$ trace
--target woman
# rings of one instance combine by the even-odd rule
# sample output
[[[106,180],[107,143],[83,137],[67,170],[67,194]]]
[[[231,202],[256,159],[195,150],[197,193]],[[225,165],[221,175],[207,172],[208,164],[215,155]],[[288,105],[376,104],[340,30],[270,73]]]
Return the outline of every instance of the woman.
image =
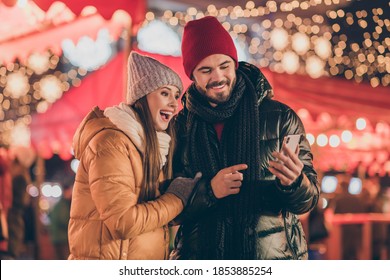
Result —
[[[182,91],[182,83],[178,75],[168,67],[149,57],[133,52],[129,55],[128,68],[128,84],[127,102],[101,111],[97,106],[85,117],[75,134],[73,146],[76,158],[80,160],[73,191],[69,228],[70,259],[168,259],[169,232],[167,224],[181,212],[196,180],[181,178],[174,180],[165,193],[161,195],[158,188],[160,179],[173,177],[171,164],[174,142],[173,131],[169,123],[178,109],[178,99]]]

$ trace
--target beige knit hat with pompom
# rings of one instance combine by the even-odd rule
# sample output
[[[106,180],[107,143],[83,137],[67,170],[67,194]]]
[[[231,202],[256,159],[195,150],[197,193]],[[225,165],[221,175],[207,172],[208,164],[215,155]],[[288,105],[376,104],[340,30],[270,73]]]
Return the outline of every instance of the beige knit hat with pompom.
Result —
[[[161,63],[155,59],[148,56],[142,55],[134,51],[132,51],[129,56],[128,63],[128,79],[127,104],[132,105],[141,98],[163,86],[170,85],[176,86],[182,94],[183,88],[182,82],[177,73],[167,66]]]

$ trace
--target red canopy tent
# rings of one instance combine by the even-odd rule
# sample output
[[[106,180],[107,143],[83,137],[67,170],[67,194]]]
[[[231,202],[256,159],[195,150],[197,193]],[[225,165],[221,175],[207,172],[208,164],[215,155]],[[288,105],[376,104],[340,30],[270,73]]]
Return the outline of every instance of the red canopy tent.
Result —
[[[36,0],[28,2],[28,9],[24,9],[14,6],[17,1],[7,0],[0,0],[0,17],[2,20],[0,39],[0,63],[6,64],[13,61],[17,58],[23,61],[33,52],[40,52],[49,49],[59,56],[61,49],[61,41],[66,38],[76,41],[82,36],[86,36],[95,37],[99,29],[107,28],[116,40],[123,28],[128,28],[132,27],[134,33],[143,21],[145,16],[146,8],[146,1],[142,0],[133,1],[119,0],[108,2],[101,0],[86,0],[82,1],[72,0],[55,1],[49,0]],[[119,22],[111,19],[114,13],[119,10],[124,10],[131,18],[131,23]],[[87,6],[92,6],[96,8],[97,13],[87,16],[81,15],[83,10]],[[53,6],[55,11],[51,18],[41,10],[48,12]],[[65,4],[65,6],[58,7],[59,2]],[[60,21],[56,18],[62,18]]]
[[[314,154],[314,162],[319,170],[327,170],[331,169],[352,171],[361,163],[372,174],[379,173],[383,175],[387,171],[390,175],[390,105],[389,90],[383,86],[374,88],[367,84],[359,84],[344,79],[324,77],[315,79],[296,74],[292,75],[271,72],[264,69],[265,74],[269,79],[275,92],[275,98],[289,105],[299,114],[306,128],[306,132],[314,135],[325,134],[329,138],[335,136],[341,138],[341,134],[345,129],[353,132],[353,141],[346,143],[341,142],[336,148],[329,145],[321,147],[316,144],[311,147]],[[359,118],[365,118],[368,127],[361,131],[356,128],[355,121]]]

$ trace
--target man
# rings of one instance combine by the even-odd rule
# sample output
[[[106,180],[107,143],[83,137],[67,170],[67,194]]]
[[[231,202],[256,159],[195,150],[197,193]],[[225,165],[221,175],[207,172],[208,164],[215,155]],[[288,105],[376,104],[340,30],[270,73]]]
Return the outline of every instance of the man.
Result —
[[[184,29],[182,48],[183,63],[186,74],[193,81],[182,100],[184,108],[177,116],[178,146],[175,155],[174,167],[176,175],[192,177],[199,171],[204,176],[198,183],[188,206],[178,219],[181,224],[176,240],[176,246],[172,258],[187,259],[307,259],[307,249],[302,227],[297,215],[305,213],[314,208],[318,201],[319,193],[316,173],[312,165],[312,156],[302,122],[293,110],[281,103],[270,99],[267,95],[272,95],[272,90],[268,82],[259,69],[253,65],[237,61],[237,52],[231,37],[216,18],[208,16],[201,19],[188,22]],[[282,145],[284,137],[293,134],[303,135],[299,147],[294,151]],[[213,178],[222,168],[237,164],[247,164],[248,168],[241,173],[235,172]],[[237,186],[224,186],[224,180],[231,180],[232,176],[236,176]]]

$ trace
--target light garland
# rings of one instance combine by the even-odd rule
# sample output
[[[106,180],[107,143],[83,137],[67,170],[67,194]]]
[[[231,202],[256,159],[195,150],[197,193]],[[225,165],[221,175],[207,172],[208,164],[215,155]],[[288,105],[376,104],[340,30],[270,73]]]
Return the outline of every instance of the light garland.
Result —
[[[367,4],[370,8],[362,9],[359,2],[359,10],[353,6],[348,6],[334,9],[335,5],[341,4],[339,0],[322,0],[294,1],[279,3],[269,0],[262,6],[258,6],[252,1],[246,2],[245,6],[231,6],[219,8],[211,4],[204,12],[192,7],[184,11],[175,12],[171,10],[150,12],[146,14],[145,26],[157,18],[166,23],[181,34],[184,26],[188,21],[208,15],[216,16],[231,34],[233,38],[240,38],[241,42],[245,44],[245,52],[251,54],[247,61],[262,67],[268,67],[274,71],[281,72],[307,74],[315,78],[323,75],[328,76],[342,76],[349,80],[353,79],[357,82],[369,81],[372,87],[390,85],[390,39],[388,35],[390,30],[390,20],[384,15],[390,13],[389,5],[377,2]],[[293,14],[298,9],[302,11],[313,10],[311,17],[302,18]],[[328,9],[325,17],[314,12],[321,5]],[[353,38],[354,34],[360,34],[363,30],[364,37],[360,40]],[[273,20],[268,19],[270,15],[280,17]],[[287,66],[286,60],[290,61],[295,64]],[[249,23],[251,17],[257,20]],[[300,59],[293,58],[292,52]]]
[[[119,46],[118,42],[112,42],[107,30],[101,30],[98,35],[96,41],[89,38],[81,38],[73,49],[63,49],[63,56],[60,57],[48,51],[41,53],[33,53],[27,59],[25,64],[18,61],[4,65],[0,65],[0,147],[4,146],[7,147],[18,144],[15,137],[28,138],[29,139],[20,139],[25,142],[30,141],[28,133],[20,133],[20,127],[28,127],[31,123],[31,115],[34,113],[44,113],[72,87],[76,87],[81,84],[81,80],[84,76],[106,64],[109,59]],[[84,44],[86,40],[88,44]]]
[[[155,19],[164,22],[181,35],[185,24],[189,21],[208,15],[217,17],[224,27],[240,44],[248,55],[247,61],[261,67],[267,67],[276,72],[307,74],[314,78],[322,76],[340,76],[356,82],[369,82],[372,87],[388,86],[390,82],[390,20],[384,16],[390,14],[389,1],[357,1],[356,5],[335,6],[340,4],[340,0],[311,0],[307,1],[287,1],[280,3],[273,1],[262,2],[263,6],[258,6],[252,1],[247,1],[244,7],[232,6],[218,8],[214,5],[209,5],[205,12],[192,7],[184,11],[148,11],[144,24],[145,26]],[[343,122],[342,117],[335,124],[331,118],[326,119],[324,115],[323,124],[330,127],[320,126],[321,119],[317,119],[315,127],[323,127],[322,131],[315,130],[307,134],[307,138],[315,154],[325,148],[329,151],[357,149],[355,158],[371,162],[366,159],[371,153],[364,153],[370,148],[377,158],[382,157],[380,172],[386,171],[390,172],[390,161],[386,148],[389,144],[390,126],[385,123],[377,123],[374,130],[368,127],[356,132],[357,127],[348,120]],[[344,161],[340,160],[338,169],[347,168],[350,157],[348,153]],[[327,12],[319,14],[315,11],[326,8]],[[324,170],[330,166],[320,166]],[[356,34],[363,34],[360,39]],[[297,16],[304,13],[306,17]],[[359,120],[357,125],[361,128]],[[308,116],[305,121],[312,117]]]

